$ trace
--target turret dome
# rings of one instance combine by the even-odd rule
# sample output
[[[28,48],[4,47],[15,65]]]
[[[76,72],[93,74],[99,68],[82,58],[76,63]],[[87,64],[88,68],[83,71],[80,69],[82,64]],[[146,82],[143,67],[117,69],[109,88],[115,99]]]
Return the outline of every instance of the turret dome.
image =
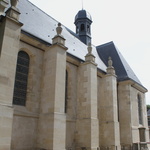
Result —
[[[79,37],[80,40],[87,45],[90,43],[91,43],[91,30],[92,18],[90,14],[85,10],[81,10],[79,11],[78,12],[76,16],[75,15],[75,20],[74,24],[76,25],[76,33]]]
[[[80,10],[75,17],[75,21],[78,19],[88,19],[92,21],[92,17],[91,17],[90,13],[85,10]]]

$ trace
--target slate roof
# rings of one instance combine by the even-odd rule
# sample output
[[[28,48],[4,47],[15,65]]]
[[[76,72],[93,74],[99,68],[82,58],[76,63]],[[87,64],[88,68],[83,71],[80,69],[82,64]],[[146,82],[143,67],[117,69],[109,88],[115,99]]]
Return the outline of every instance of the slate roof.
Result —
[[[102,60],[105,64],[106,65],[107,65],[108,59],[108,57],[111,57],[113,62],[113,66],[115,69],[118,81],[122,81],[130,79],[133,80],[141,85],[142,85],[141,83],[135,74],[126,61],[122,55],[116,47],[113,42],[109,42],[109,43],[104,44],[96,47],[99,55]]]
[[[33,4],[27,0],[20,0],[18,6],[19,9],[21,13],[20,15],[20,19],[19,21],[23,23],[22,30],[46,42],[51,44],[52,43],[52,39],[56,34],[56,28],[58,23],[59,22],[41,10]],[[64,26],[62,26],[63,28],[62,34],[66,40],[66,47],[68,47],[68,48],[67,52],[77,58],[84,61],[85,60],[85,56],[87,53],[87,45],[81,42],[76,34]],[[99,57],[95,46],[93,46],[93,50],[92,51],[96,58],[96,60],[95,60],[98,65],[98,68],[103,71],[106,71],[106,67],[105,65]]]
[[[46,42],[47,43],[51,44],[52,43],[52,39],[56,34],[56,28],[58,23],[59,22],[44,12],[33,4],[27,0],[20,0],[18,6],[19,9],[21,13],[20,15],[20,19],[19,21],[23,23],[22,30],[23,31]],[[113,42],[110,42],[96,47],[92,45],[93,49],[92,52],[96,58],[95,59],[95,60],[98,65],[98,69],[105,72],[107,67],[108,57],[111,56],[113,61],[113,65],[116,71],[118,81],[122,81],[125,80],[130,79],[136,82],[141,85],[143,85],[141,83],[121,54],[115,46]],[[68,47],[67,53],[83,61],[85,60],[85,56],[87,53],[87,45],[86,45],[80,41],[78,36],[72,31],[64,26],[63,25],[63,30],[62,35],[65,37],[66,41],[66,47]],[[88,15],[87,14],[86,12],[87,17],[92,17]]]

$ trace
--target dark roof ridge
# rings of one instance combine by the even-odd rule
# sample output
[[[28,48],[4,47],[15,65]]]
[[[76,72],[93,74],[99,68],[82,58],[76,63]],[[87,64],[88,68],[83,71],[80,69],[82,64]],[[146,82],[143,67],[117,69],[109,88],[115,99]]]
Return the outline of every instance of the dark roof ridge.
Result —
[[[113,41],[111,41],[106,43],[105,43],[101,45],[95,46],[98,48],[102,48],[100,47],[106,46],[111,44],[115,45]]]

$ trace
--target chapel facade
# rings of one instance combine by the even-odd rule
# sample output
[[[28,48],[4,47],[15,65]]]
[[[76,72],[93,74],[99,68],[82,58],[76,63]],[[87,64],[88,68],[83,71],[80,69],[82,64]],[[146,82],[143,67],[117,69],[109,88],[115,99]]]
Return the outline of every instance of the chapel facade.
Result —
[[[112,41],[98,46],[91,45],[91,32],[92,18],[86,10],[80,10],[75,17],[76,34],[72,31],[42,11],[27,0],[20,0],[17,5],[17,0],[6,1],[8,0],[1,0],[0,3],[0,150],[143,150],[148,150],[149,134],[145,98],[145,94],[147,90],[141,83]]]

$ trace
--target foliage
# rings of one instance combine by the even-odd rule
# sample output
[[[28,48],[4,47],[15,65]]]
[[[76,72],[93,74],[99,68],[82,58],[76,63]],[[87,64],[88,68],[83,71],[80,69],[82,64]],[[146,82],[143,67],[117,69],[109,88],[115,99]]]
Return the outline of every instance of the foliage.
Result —
[[[150,105],[147,105],[147,112],[150,108]]]

